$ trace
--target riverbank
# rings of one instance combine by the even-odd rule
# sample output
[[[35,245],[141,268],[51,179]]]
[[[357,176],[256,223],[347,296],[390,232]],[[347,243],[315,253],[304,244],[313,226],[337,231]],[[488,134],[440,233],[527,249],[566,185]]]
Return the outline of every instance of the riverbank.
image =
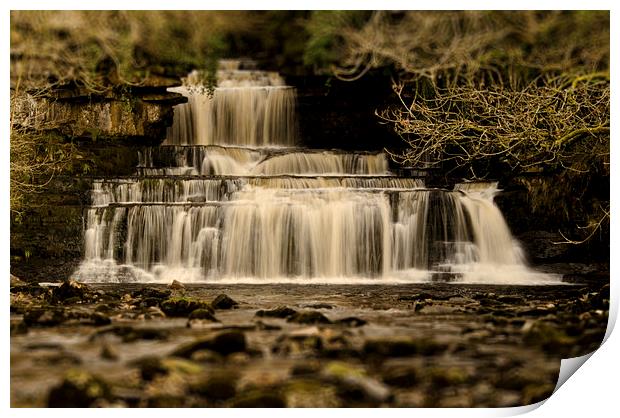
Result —
[[[598,348],[606,329],[609,303],[608,276],[590,277],[581,284],[548,286],[465,285],[441,283],[409,285],[179,285],[87,285],[72,283],[47,287],[14,283],[11,290],[11,406],[135,406],[182,407],[256,406],[314,407],[341,406],[439,407],[491,407],[527,405],[549,397],[556,385],[561,359],[585,354]]]

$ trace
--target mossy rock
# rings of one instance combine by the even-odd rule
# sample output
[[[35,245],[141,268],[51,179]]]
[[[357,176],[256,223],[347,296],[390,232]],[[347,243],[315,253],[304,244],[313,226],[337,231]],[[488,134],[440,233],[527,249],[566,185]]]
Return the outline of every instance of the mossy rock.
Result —
[[[467,383],[470,377],[466,370],[458,367],[436,367],[430,369],[428,373],[431,383],[437,387],[443,388]]]
[[[333,408],[342,406],[342,402],[337,395],[337,389],[335,386],[318,379],[296,379],[287,383],[284,389],[287,407],[296,408]]]
[[[237,393],[236,386],[238,378],[237,373],[221,371],[222,372],[210,372],[205,374],[190,384],[189,387],[191,392],[213,401],[223,401],[234,397]]]
[[[49,308],[40,308],[30,309],[24,312],[23,321],[28,326],[35,326],[50,327],[59,325],[69,319],[67,312],[62,308],[55,308],[51,307]]]
[[[213,315],[213,311],[209,304],[203,301],[186,298],[171,298],[165,300],[160,303],[160,307],[165,314],[170,317],[187,317],[194,311],[198,309],[202,309],[210,311]]]
[[[153,287],[145,287],[141,289],[131,292],[132,298],[140,298],[144,299],[151,298],[160,300],[162,299],[166,299],[170,297],[172,293],[172,291],[168,289]]]
[[[201,338],[189,343],[185,344],[173,351],[172,355],[177,357],[190,358],[194,352],[207,349],[222,355],[227,355],[238,352],[246,352],[247,346],[245,336],[242,332],[236,331],[226,331],[218,334],[214,337]]]
[[[61,383],[50,390],[48,397],[48,407],[58,407],[63,408],[72,407],[83,408],[90,407],[96,400],[100,399],[111,400],[111,394],[110,389],[106,382],[100,378],[83,370],[75,369],[68,372]]]
[[[540,402],[547,399],[552,395],[555,388],[555,385],[548,383],[544,383],[538,384],[529,385],[523,389],[522,405],[528,405]]]

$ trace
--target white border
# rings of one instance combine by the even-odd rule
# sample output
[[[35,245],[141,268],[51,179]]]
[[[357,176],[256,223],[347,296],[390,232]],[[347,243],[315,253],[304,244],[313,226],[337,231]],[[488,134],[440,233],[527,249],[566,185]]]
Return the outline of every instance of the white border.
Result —
[[[452,1],[444,0],[424,1],[400,1],[362,2],[358,0],[342,0],[298,2],[265,0],[258,2],[240,0],[216,1],[163,1],[133,2],[113,0],[90,3],[83,1],[10,1],[3,2],[6,11],[1,17],[5,35],[2,39],[2,66],[5,83],[9,76],[9,9],[205,9],[241,10],[264,9],[428,9],[440,10],[481,9],[589,9],[612,10],[612,72],[617,66],[617,29],[618,25],[617,8],[613,2],[597,0],[583,1],[566,0],[562,1],[524,0],[517,3],[492,1]],[[617,413],[619,402],[616,386],[619,368],[620,338],[617,333],[611,334],[603,346],[587,361],[587,365],[578,370],[544,405],[531,413],[532,417],[562,416],[563,418],[593,416],[605,417]],[[317,413],[333,416],[345,414],[368,415],[377,413],[404,416],[415,414],[426,417],[444,417],[448,416],[469,417],[507,416],[531,411],[533,407],[501,409],[434,409],[350,410],[246,410],[183,410],[182,415],[202,417],[206,414],[224,417],[235,417],[241,414],[272,418],[291,414],[315,418]],[[3,252],[2,265],[7,277],[9,270],[9,162],[8,141],[9,89],[5,87],[1,104],[5,122],[2,127],[4,152],[0,152],[0,163],[6,175],[0,177],[0,189],[3,193],[0,229],[5,232],[0,239]],[[51,416],[77,416],[85,412],[78,410],[38,410],[16,409],[9,410],[9,368],[10,338],[2,346],[2,365],[5,372],[3,389],[0,393],[0,405],[6,410],[4,416],[29,416],[33,414]],[[88,410],[88,415],[99,416],[113,413],[118,417],[142,415],[167,417],[171,411],[161,410]],[[612,304],[609,332],[617,317],[618,293],[617,265],[611,264],[612,288]],[[5,303],[1,318],[4,335],[9,336],[8,280],[6,276],[3,287]],[[617,156],[612,152],[612,200],[617,203]],[[618,235],[617,222],[612,224],[612,252],[616,249],[615,240]],[[618,114],[617,101],[612,93],[612,117]],[[616,132],[612,129],[612,150],[618,141]],[[616,92],[618,84],[614,75],[612,79],[612,92]],[[611,218],[618,216],[613,205]]]

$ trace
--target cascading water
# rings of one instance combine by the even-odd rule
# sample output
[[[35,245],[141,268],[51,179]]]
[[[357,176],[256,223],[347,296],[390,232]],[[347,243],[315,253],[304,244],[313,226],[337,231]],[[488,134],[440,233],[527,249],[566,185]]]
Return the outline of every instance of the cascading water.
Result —
[[[276,73],[230,69],[217,71],[219,83],[212,96],[208,95],[200,82],[200,73],[195,71],[188,76],[185,85],[171,90],[182,94],[188,98],[188,103],[175,107],[173,125],[169,130],[165,145],[203,145],[224,144],[248,146],[289,146],[294,144],[296,127],[295,112],[295,92],[293,88],[285,85],[281,77]]]
[[[448,273],[457,281],[492,282],[543,281],[549,279],[526,269],[521,251],[493,200],[497,184],[461,184],[452,191],[425,188],[422,180],[391,175],[385,154],[296,148],[295,93],[276,73],[239,70],[230,65],[218,73],[219,86],[210,97],[199,84],[199,73],[192,73],[184,86],[175,89],[188,97],[189,103],[175,107],[174,123],[163,146],[142,150],[136,176],[95,181],[92,192],[92,207],[88,209],[85,237],[85,259],[75,275],[82,281],[170,281],[174,279],[190,282],[221,281],[248,281],[373,282],[406,282],[431,279],[437,273]]]

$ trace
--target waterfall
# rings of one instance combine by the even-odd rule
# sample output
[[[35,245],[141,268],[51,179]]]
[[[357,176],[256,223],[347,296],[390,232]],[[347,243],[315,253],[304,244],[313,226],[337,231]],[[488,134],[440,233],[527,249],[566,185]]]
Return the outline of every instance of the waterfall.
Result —
[[[174,279],[191,282],[259,281],[289,281],[365,283],[427,281],[447,272],[454,281],[528,283],[543,282],[549,278],[528,270],[523,255],[493,199],[498,190],[497,183],[463,183],[450,190],[426,189],[421,178],[399,177],[390,172],[387,156],[381,152],[346,152],[338,150],[313,150],[296,147],[295,92],[275,73],[241,70],[229,61],[218,73],[219,84],[212,97],[200,86],[200,73],[192,73],[179,89],[190,101],[175,108],[174,123],[163,146],[141,149],[135,176],[94,180],[90,206],[86,211],[85,260],[75,274],[82,281],[170,281]]]
[[[295,89],[284,85],[284,81],[275,73],[241,70],[220,70],[217,75],[219,82],[212,95],[201,84],[201,74],[195,71],[186,78],[183,86],[170,89],[187,97],[189,102],[175,107],[173,125],[168,132],[168,137],[164,144],[171,145],[206,145],[223,144],[243,146],[289,146],[294,144],[296,139],[295,98]]]

